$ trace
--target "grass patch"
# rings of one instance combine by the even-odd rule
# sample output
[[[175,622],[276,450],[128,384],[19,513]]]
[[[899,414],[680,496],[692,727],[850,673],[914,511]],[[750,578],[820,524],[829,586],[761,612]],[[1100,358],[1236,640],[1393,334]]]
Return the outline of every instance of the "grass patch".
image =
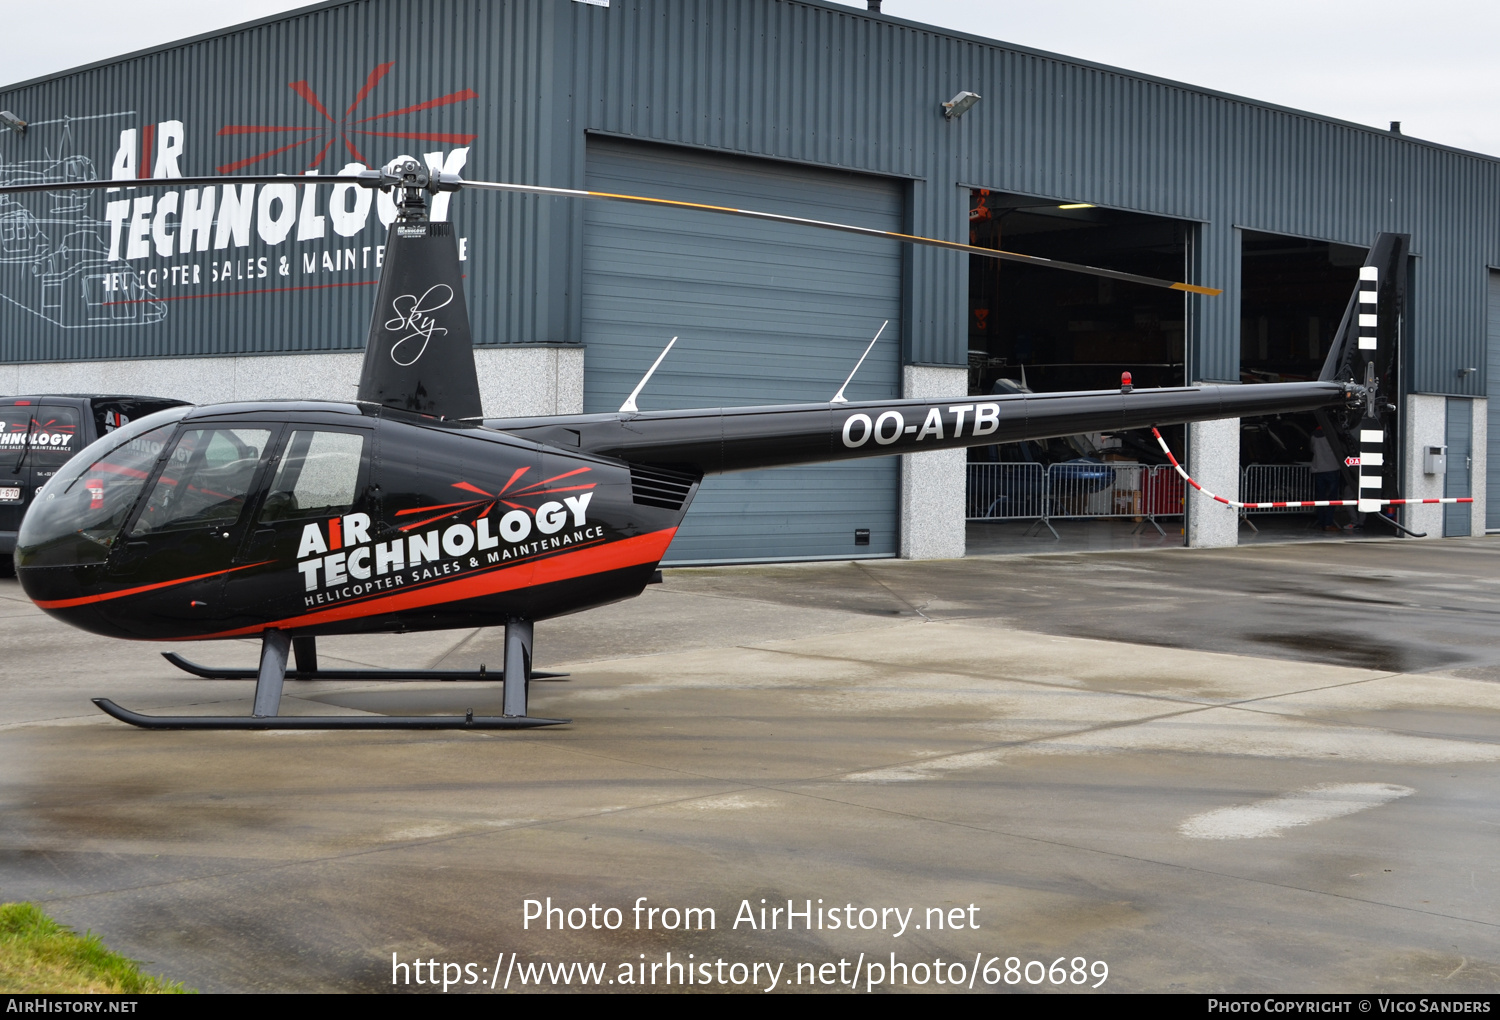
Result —
[[[98,936],[87,933],[81,937],[49,917],[32,903],[0,903],[0,993],[185,993],[182,984],[143,974],[135,962],[107,949]]]

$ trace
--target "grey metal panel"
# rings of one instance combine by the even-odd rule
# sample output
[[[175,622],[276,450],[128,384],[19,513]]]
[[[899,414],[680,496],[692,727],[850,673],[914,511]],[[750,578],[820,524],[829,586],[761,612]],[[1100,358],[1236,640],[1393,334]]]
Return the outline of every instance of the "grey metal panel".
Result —
[[[1488,274],[1488,292],[1486,337],[1487,393],[1488,397],[1487,450],[1496,451],[1496,456],[1500,459],[1500,271],[1490,270]],[[1500,463],[1487,470],[1486,529],[1500,529]]]
[[[1473,403],[1470,399],[1450,398],[1446,401],[1446,424],[1447,468],[1444,478],[1444,497],[1467,497],[1472,495],[1472,429]],[[1473,504],[1444,504],[1444,537],[1466,536],[1471,534]]]
[[[681,338],[638,398],[639,407],[653,409],[829,400],[886,319],[891,321],[846,394],[852,400],[899,396],[902,253],[896,244],[869,245],[859,238],[828,237],[805,228],[601,203],[587,208],[583,287],[586,411],[615,411],[674,334]],[[744,473],[706,479],[667,556],[671,562],[896,554],[898,463],[893,457],[873,461]],[[590,142],[588,184],[591,189],[667,195],[687,201],[717,200],[799,216],[825,216],[888,230],[902,227],[903,187],[887,179],[596,138]],[[855,528],[871,529],[870,546],[854,546]]]
[[[32,127],[24,137],[8,132],[0,142],[0,162],[54,162],[58,154],[87,157],[96,176],[108,177],[121,132],[176,119],[184,124],[183,174],[208,174],[284,145],[293,147],[242,169],[298,174],[316,160],[327,135],[296,145],[317,131],[233,132],[235,126],[323,129],[344,126],[318,169],[333,174],[360,155],[367,164],[461,147],[463,137],[474,135],[464,172],[471,176],[549,182],[568,175],[537,142],[551,130],[554,5],[527,0],[505,3],[380,0],[327,7],[8,91],[5,106],[25,110]],[[0,362],[358,349],[363,344],[376,274],[373,250],[384,242],[385,230],[373,213],[355,237],[338,237],[327,220],[323,239],[266,242],[253,233],[250,245],[168,259],[154,255],[132,263],[141,274],[172,265],[198,264],[199,285],[159,284],[161,320],[142,324],[65,328],[40,318],[28,263],[0,264]],[[469,277],[485,280],[469,297],[478,343],[568,341],[566,288],[554,292],[544,283],[566,273],[566,219],[555,221],[556,203],[462,195],[453,200],[454,217],[467,243]],[[304,256],[320,262],[325,251],[341,262],[340,269],[303,272]],[[404,113],[394,113],[467,90],[476,97]],[[391,65],[351,115],[347,114],[373,71]],[[301,81],[320,100],[327,118],[290,85]],[[96,220],[115,194],[87,199]],[[326,216],[330,188],[323,186],[316,209]],[[85,247],[108,247],[108,229]],[[230,261],[227,286],[212,279]],[[355,252],[355,269],[342,265],[345,249]],[[243,280],[245,258],[253,259],[254,278]],[[48,204],[39,197],[27,202],[39,214]]]
[[[965,237],[966,184],[1140,211],[1202,222],[1195,249],[1197,281],[1226,288],[1220,298],[1193,298],[1193,376],[1234,380],[1238,367],[1237,226],[1364,245],[1380,230],[1408,231],[1422,260],[1422,299],[1413,310],[1413,391],[1473,395],[1486,392],[1482,372],[1458,377],[1457,368],[1483,364],[1485,265],[1500,263],[1500,162],[1401,136],[813,0],[614,0],[610,7],[539,0],[364,0],[326,7],[0,92],[0,103],[33,121],[131,110],[132,126],[178,117],[189,127],[189,170],[210,170],[254,151],[247,136],[215,136],[223,124],[299,124],[310,109],[286,84],[306,79],[337,118],[372,68],[389,60],[395,68],[368,101],[386,111],[472,87],[480,98],[392,121],[431,133],[475,133],[469,175],[555,184],[583,184],[588,129],[714,150],[911,178],[909,225],[915,232],[956,239]],[[176,302],[160,325],[59,331],[10,305],[0,309],[0,361],[340,349],[358,346],[367,313],[361,287]],[[480,342],[578,342],[584,211],[564,200],[467,195],[455,201],[460,233],[471,238],[471,278],[485,283],[473,303]],[[905,337],[911,362],[964,364],[967,273],[956,253],[913,251]],[[29,160],[60,144],[56,125],[0,136],[3,158]],[[79,121],[71,129],[82,150],[107,163],[113,122]],[[937,105],[962,88],[985,96],[968,115],[948,123]],[[427,144],[383,138],[371,146],[380,159]],[[298,149],[257,166],[295,173],[304,166]],[[287,242],[269,254],[299,253],[311,243]]]
[[[1453,365],[1477,363],[1483,311],[1481,266],[1500,257],[1500,165],[1496,161],[1361,127],[998,43],[989,43],[854,10],[787,0],[617,0],[607,11],[573,4],[572,19],[589,52],[577,75],[575,116],[592,128],[651,139],[921,178],[913,191],[912,230],[937,236],[961,238],[967,205],[958,182],[1050,198],[1082,201],[1204,222],[1196,257],[1200,282],[1226,288],[1220,298],[1195,298],[1194,376],[1206,379],[1238,379],[1238,226],[1366,246],[1380,230],[1411,232],[1429,281],[1411,327],[1425,340],[1414,361],[1414,390],[1479,394],[1480,379],[1458,380]],[[909,345],[911,361],[956,365],[964,362],[964,274],[952,254],[914,251]],[[986,97],[954,123],[943,120],[937,104],[962,88]]]

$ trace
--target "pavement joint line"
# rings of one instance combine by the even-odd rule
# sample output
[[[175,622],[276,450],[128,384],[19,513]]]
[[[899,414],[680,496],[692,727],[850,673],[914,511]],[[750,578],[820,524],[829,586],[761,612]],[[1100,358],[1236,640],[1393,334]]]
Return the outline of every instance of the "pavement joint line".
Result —
[[[863,561],[852,561],[857,570],[876,582],[894,598],[928,622],[932,622],[919,607],[880,578],[866,566]]]
[[[1110,721],[1076,729],[1006,741],[984,744],[964,750],[880,766],[875,769],[901,768],[984,752],[1006,750],[1066,738],[1147,724],[1220,708],[1238,708],[1238,704],[1225,704],[1221,705],[1193,703],[1194,707],[1175,712],[1168,712],[1127,720]],[[871,768],[856,768],[798,782],[814,782],[827,781],[876,770]],[[1385,679],[1390,677],[1376,677],[1328,687],[1313,688],[1309,691],[1322,690]],[[1374,729],[1389,732],[1378,726],[1347,723],[1338,725],[1351,729]],[[1276,695],[1265,698],[1249,699],[1249,703],[1288,695]],[[1287,717],[1266,712],[1257,713],[1283,719]]]
[[[1023,834],[967,822],[932,817],[887,807],[875,806],[804,792],[802,796],[848,807],[860,808],[938,825],[945,825],[998,835],[1023,841],[1075,850],[1081,852],[1255,885],[1332,898],[1434,917],[1476,924],[1490,928],[1500,928],[1500,922],[1490,921],[1340,893],[1239,875],[1196,866]],[[800,791],[783,791],[791,794]]]
[[[1254,708],[1245,708],[1238,706],[1225,706],[1275,719],[1293,719],[1328,727],[1336,727],[1346,729],[1373,729],[1383,733],[1433,740],[1488,744],[1500,744],[1500,740],[1471,736],[1467,737],[1428,731],[1394,728],[1362,723],[1350,722],[1320,715],[1299,715],[1280,713]]]
[[[458,655],[462,650],[476,639],[485,630],[490,628],[476,627],[462,637],[455,640],[448,650],[431,659],[425,669],[437,669],[443,661],[452,656]]]
[[[1406,671],[1383,672],[1379,675],[1338,683],[1222,702],[1207,702],[1184,695],[1179,697],[1139,692],[1103,690],[1076,687],[1059,682],[1011,677],[998,677],[960,669],[939,669],[839,656],[747,645],[741,645],[741,649],[787,655],[803,658],[848,663],[921,673],[936,676],[961,676],[975,679],[1023,684],[1079,694],[1102,694],[1208,707],[1232,707],[1264,700],[1286,697],[1406,675]],[[1211,652],[1218,655],[1232,655],[1243,658],[1256,658],[1235,653]],[[1107,641],[1112,644],[1133,644],[1121,641]],[[1162,646],[1138,645],[1134,647],[1157,648]],[[1356,669],[1360,667],[1338,666],[1334,668]],[[1278,663],[1286,660],[1271,659]]]
[[[765,598],[700,591],[663,590],[662,594],[707,598],[737,602],[747,602],[771,606],[781,609],[806,609],[801,606],[790,606],[785,602],[780,602]],[[871,615],[862,611],[833,606],[815,606],[819,611],[834,612],[856,617],[862,617]],[[904,601],[898,597],[898,601]]]
[[[495,828],[453,833],[422,839],[362,848],[342,853],[275,862],[259,867],[246,867],[155,882],[148,882],[102,890],[43,898],[42,903],[79,901],[98,897],[154,889],[186,886],[197,882],[261,874],[311,865],[334,864],[356,858],[441,844],[476,837],[501,836],[513,832],[606,817],[611,815],[665,807],[755,790],[791,793],[767,787],[716,779],[735,788],[706,794],[674,798],[649,804],[612,807],[561,818],[542,819]],[[146,857],[146,852],[123,854],[118,852],[72,850],[67,853]],[[24,852],[31,848],[4,846],[0,849],[11,849]],[[61,869],[49,859],[49,863],[61,873]],[[53,852],[45,849],[38,852],[44,855]]]
[[[336,864],[356,858],[479,837],[504,836],[508,833],[659,808],[752,791],[773,792],[926,823],[956,827],[1012,839],[1178,871],[1400,911],[1495,928],[1500,927],[1496,922],[1245,876],[1186,864],[1019,833],[987,826],[865,804],[771,784],[738,784],[740,788],[640,805],[610,808],[563,818],[538,820],[501,828],[456,833],[430,838],[266,865],[82,893],[42,898],[41,903],[71,902],[150,889],[181,887],[199,882],[255,875],[313,865]]]
[[[43,902],[73,901],[147,889],[180,886],[202,881],[285,870],[301,866],[335,863],[376,854],[452,842],[472,837],[501,836],[512,832],[642,811],[752,791],[773,792],[940,825],[957,827],[1043,845],[1055,846],[1090,854],[1301,893],[1485,926],[1500,927],[1496,922],[1278,882],[1056,840],[975,824],[851,801],[787,786],[827,781],[826,777],[757,784],[701,775],[666,766],[648,766],[626,759],[565,747],[585,756],[624,762],[728,784],[732,789],[638,805],[608,808],[562,818],[546,819],[493,829],[454,833],[432,838],[358,849],[344,853],[280,862],[257,868],[244,868],[171,880],[50,898]],[[1066,733],[991,746],[996,749],[1081,733],[1100,731],[1204,711],[1215,706],[1200,707],[1129,722],[1104,724]],[[945,755],[918,761],[938,761]],[[986,750],[982,747],[958,754]]]

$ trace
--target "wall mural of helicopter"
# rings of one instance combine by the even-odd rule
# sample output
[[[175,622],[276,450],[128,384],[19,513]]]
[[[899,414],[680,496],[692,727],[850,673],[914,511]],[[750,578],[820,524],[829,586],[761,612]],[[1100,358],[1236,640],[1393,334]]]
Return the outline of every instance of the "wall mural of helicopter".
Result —
[[[257,670],[215,669],[168,654],[174,664],[205,679],[256,679],[253,713],[245,717],[145,716],[95,698],[102,711],[136,726],[167,729],[526,728],[566,722],[527,715],[528,682],[557,676],[530,671],[533,622],[634,597],[651,582],[703,478],[707,474],[947,449],[1268,413],[1314,411],[1334,417],[1373,463],[1392,408],[1383,394],[1400,313],[1399,272],[1406,239],[1376,242],[1380,289],[1357,292],[1319,382],[1016,394],[941,400],[846,401],[840,389],[827,403],[657,411],[636,409],[649,370],[618,413],[483,419],[454,227],[428,218],[428,198],[465,188],[677,206],[863,234],[1214,296],[1218,290],[933,239],[739,209],[578,190],[468,181],[409,162],[354,178],[395,196],[399,216],[392,222],[356,402],[274,401],[174,408],[133,421],[76,455],[37,495],[18,533],[15,561],[22,589],[42,610],[74,626],[119,638],[170,641],[260,637],[262,648]],[[502,716],[279,716],[280,691],[286,680],[505,680]],[[505,671],[322,670],[317,664],[317,636],[505,626]],[[0,193],[59,189],[52,182],[1,186]],[[227,178],[172,179],[174,187],[223,182]],[[286,182],[284,177],[235,176],[241,183]],[[1380,326],[1360,301],[1381,307]]]

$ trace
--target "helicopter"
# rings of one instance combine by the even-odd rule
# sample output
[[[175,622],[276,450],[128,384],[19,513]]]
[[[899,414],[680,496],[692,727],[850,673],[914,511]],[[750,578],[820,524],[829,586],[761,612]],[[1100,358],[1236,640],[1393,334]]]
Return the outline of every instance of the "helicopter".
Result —
[[[483,417],[454,225],[428,217],[429,198],[463,189],[646,203],[844,231],[1208,295],[1216,289],[930,238],[729,207],[535,185],[471,181],[408,161],[346,177],[394,196],[395,204],[355,401],[265,401],[175,407],[134,420],[79,453],[38,492],[19,530],[14,558],[21,587],[40,609],[72,626],[116,638],[159,641],[260,638],[258,669],[215,669],[166,653],[172,664],[204,679],[255,679],[251,716],[149,716],[97,697],[95,705],[118,720],[148,729],[523,729],[569,722],[527,714],[529,683],[561,676],[531,671],[534,622],[635,597],[660,576],[658,568],[704,477],[716,473],[997,444],[1231,417],[1310,411],[1328,416],[1377,465],[1390,404],[1385,401],[1400,310],[1404,235],[1380,235],[1319,380],[1293,383],[1108,390],[849,402],[842,387],[824,403],[642,411],[636,401],[673,344],[668,344],[617,412],[512,418]],[[501,716],[280,716],[279,703],[287,679],[503,681]],[[504,626],[503,671],[328,670],[317,665],[318,636]],[[287,181],[287,177],[240,176],[172,179],[171,186]],[[1360,510],[1378,508],[1383,477],[1360,478]],[[0,193],[59,189],[50,183],[0,186]]]

